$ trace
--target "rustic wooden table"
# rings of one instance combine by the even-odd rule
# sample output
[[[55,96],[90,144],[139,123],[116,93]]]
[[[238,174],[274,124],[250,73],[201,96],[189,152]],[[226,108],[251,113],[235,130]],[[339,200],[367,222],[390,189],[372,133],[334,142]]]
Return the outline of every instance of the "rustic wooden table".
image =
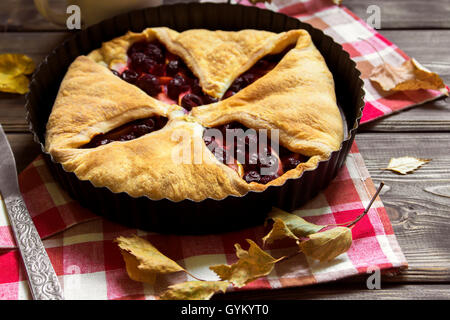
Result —
[[[266,291],[231,293],[217,297],[223,299],[368,299],[450,299],[450,102],[440,99],[385,118],[361,127],[356,137],[360,151],[375,182],[384,181],[389,188],[381,197],[386,207],[399,242],[409,263],[409,269],[396,276],[382,276],[381,290],[369,290],[366,286],[366,277],[351,278],[332,283],[308,287]],[[450,83],[450,0],[432,0],[428,1],[412,0],[344,0],[345,5],[363,19],[367,17],[367,6],[374,4],[381,8],[381,33],[427,67],[440,74],[446,83]],[[32,0],[1,0],[0,8],[0,53],[9,52],[26,53],[38,62],[68,35],[67,31],[46,21],[37,13]],[[0,121],[7,133],[17,161],[19,171],[31,162],[41,151],[28,132],[25,120],[24,96],[0,93]],[[379,169],[386,166],[390,158],[407,155],[434,159],[412,175],[402,176]],[[445,197],[428,192],[434,188],[447,186]],[[53,0],[57,5],[61,0]]]

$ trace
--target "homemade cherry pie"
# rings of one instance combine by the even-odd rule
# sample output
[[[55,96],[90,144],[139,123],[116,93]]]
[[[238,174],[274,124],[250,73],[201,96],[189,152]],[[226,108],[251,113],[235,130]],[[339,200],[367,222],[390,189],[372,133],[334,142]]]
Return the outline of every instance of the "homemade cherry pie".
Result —
[[[315,170],[319,161],[327,159],[332,151],[338,150],[343,139],[343,123],[336,101],[333,78],[323,58],[312,42],[309,34],[303,30],[293,30],[277,34],[258,30],[244,30],[237,32],[215,31],[195,29],[180,33],[167,28],[149,28],[140,33],[131,33],[104,43],[102,47],[85,56],[78,57],[71,65],[62,82],[47,125],[46,138],[46,149],[67,171],[74,172],[79,179],[91,181],[95,186],[108,188],[115,193],[124,192],[134,197],[146,196],[155,200],[166,198],[175,201],[186,199],[200,201],[207,198],[222,199],[230,195],[241,196],[250,191],[261,191],[272,185],[281,185],[289,178],[297,178],[306,170]],[[228,134],[239,131],[244,132],[243,136]]]

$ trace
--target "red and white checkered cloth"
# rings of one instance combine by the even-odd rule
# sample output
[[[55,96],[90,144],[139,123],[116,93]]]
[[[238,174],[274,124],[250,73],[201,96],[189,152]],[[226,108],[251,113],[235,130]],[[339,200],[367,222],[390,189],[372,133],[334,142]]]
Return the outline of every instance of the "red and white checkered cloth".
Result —
[[[111,241],[117,236],[135,234],[146,237],[161,251],[201,279],[218,279],[208,266],[217,264],[236,262],[234,244],[239,243],[247,249],[246,238],[253,239],[261,246],[261,239],[267,231],[261,226],[219,235],[193,236],[161,235],[124,227],[106,220],[93,214],[68,197],[54,181],[42,158],[38,157],[31,165],[20,174],[19,181],[24,198],[61,282],[67,299],[154,299],[169,285],[190,279],[184,272],[162,277],[152,286],[130,280],[126,273],[125,266],[116,244]],[[275,0],[268,8],[298,17],[323,30],[343,45],[357,63],[365,81],[366,105],[362,122],[366,122],[402,109],[439,97],[441,92],[424,90],[397,93],[387,96],[380,95],[367,79],[371,69],[382,62],[379,55],[387,62],[397,66],[409,57],[344,7],[338,7],[325,0],[296,1],[290,0]],[[364,273],[370,268],[377,267],[384,270],[396,271],[407,266],[406,260],[398,244],[388,217],[381,201],[378,197],[368,214],[352,230],[354,243],[348,252],[327,263],[320,263],[300,255],[276,265],[274,271],[268,276],[253,282],[238,290],[279,288],[324,282]],[[356,145],[353,146],[345,165],[330,186],[307,204],[294,212],[312,222],[320,224],[331,224],[349,221],[361,214],[375,192],[375,188]],[[3,207],[0,207],[0,299],[30,299],[29,291],[18,251],[14,249],[14,242]],[[276,257],[290,253],[295,249],[282,242],[268,252]],[[367,42],[376,47],[376,51]]]
[[[126,272],[124,263],[116,244],[112,240],[118,236],[136,234],[145,237],[160,250],[199,278],[212,280],[217,278],[208,267],[215,264],[232,263],[236,261],[234,244],[239,243],[246,249],[246,239],[253,239],[261,246],[261,238],[269,231],[261,226],[225,234],[196,236],[162,235],[127,228],[94,215],[69,198],[55,183],[43,160],[41,156],[20,174],[20,184],[25,201],[42,237],[53,265],[61,281],[66,299],[154,299],[169,285],[187,280],[191,277],[183,273],[162,277],[152,286],[130,280]],[[353,229],[353,244],[349,251],[328,263],[320,263],[300,255],[276,265],[274,271],[268,276],[250,283],[240,290],[277,288],[305,285],[333,280],[366,272],[367,268],[389,269],[394,271],[406,267],[407,263],[399,246],[382,202],[377,198],[368,213]],[[306,205],[294,212],[312,222],[319,224],[337,224],[353,220],[363,212],[376,190],[357,148],[354,144],[344,167],[329,187]],[[0,299],[28,299],[29,295],[26,278],[20,262],[20,256],[17,250],[2,250],[0,254]],[[276,247],[271,247],[269,253],[276,257],[291,254],[296,250],[295,245],[281,243]],[[2,217],[1,247],[10,247],[14,245],[9,228]]]

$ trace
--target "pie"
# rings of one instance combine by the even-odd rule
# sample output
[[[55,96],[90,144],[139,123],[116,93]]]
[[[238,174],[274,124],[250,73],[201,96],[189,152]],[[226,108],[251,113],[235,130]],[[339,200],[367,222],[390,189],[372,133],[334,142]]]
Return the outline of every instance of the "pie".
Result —
[[[107,42],[86,56],[79,56],[70,66],[62,82],[47,124],[45,145],[48,153],[68,171],[75,173],[79,179],[91,181],[95,186],[108,188],[115,193],[125,192],[134,198],[144,196],[155,200],[167,198],[173,201],[188,199],[199,201],[209,198],[221,200],[230,195],[241,196],[251,191],[262,191],[272,185],[283,185],[286,180],[300,177],[305,170],[314,170],[320,160],[326,160],[334,150],[339,150],[343,137],[343,122],[336,101],[333,78],[323,58],[304,29],[278,33],[256,30],[242,30],[237,32],[194,29],[180,33],[165,27],[147,29],[140,33],[131,32]]]

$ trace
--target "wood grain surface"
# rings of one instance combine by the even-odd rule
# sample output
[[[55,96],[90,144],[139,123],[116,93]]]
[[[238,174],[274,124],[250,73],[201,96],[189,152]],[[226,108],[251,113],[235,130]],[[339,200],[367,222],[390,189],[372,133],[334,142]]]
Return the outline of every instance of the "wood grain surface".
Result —
[[[362,126],[357,134],[356,141],[370,173],[375,183],[383,182],[387,185],[381,197],[385,205],[399,242],[409,262],[409,269],[394,276],[382,276],[382,290],[367,290],[366,277],[362,276],[342,280],[337,282],[300,288],[264,291],[249,291],[218,295],[215,299],[450,299],[450,104],[448,100],[440,99],[384,118]],[[364,19],[369,5],[378,5],[382,10],[382,34],[395,43],[409,55],[415,58],[428,68],[440,74],[446,83],[450,82],[450,0],[430,1],[408,0],[344,0],[344,5]],[[69,34],[58,27],[47,22],[38,14],[31,0],[1,0],[0,8],[0,52],[17,52],[29,54],[37,63]],[[8,133],[19,171],[23,170],[40,152],[40,148],[33,140],[25,121],[24,96],[0,93],[0,122]],[[384,170],[390,158],[407,155],[433,159],[414,173],[404,176]],[[61,0],[50,0],[56,5],[61,5]]]

